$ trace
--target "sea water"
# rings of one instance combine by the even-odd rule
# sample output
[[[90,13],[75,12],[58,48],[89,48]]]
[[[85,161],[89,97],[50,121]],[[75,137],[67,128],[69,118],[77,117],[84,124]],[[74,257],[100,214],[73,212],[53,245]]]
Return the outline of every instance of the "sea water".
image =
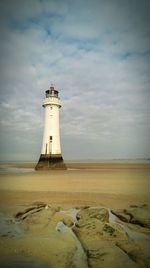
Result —
[[[16,173],[16,174],[20,173],[24,173],[33,172],[35,171],[34,168],[23,168],[19,167],[18,169],[18,167],[14,167],[6,165],[0,165],[0,174],[5,174]]]

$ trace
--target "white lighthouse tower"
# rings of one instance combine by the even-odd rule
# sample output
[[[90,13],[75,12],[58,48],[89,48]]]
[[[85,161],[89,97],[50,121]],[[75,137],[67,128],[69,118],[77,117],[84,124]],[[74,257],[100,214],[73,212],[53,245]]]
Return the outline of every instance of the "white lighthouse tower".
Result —
[[[62,155],[61,152],[60,137],[59,116],[59,109],[61,106],[60,100],[58,96],[58,92],[55,88],[53,84],[51,84],[50,88],[45,92],[46,94],[43,105],[44,109],[45,109],[44,124],[43,140],[41,154],[38,162],[35,168],[36,170],[45,169],[43,170],[50,169],[66,169],[66,167],[63,161]]]

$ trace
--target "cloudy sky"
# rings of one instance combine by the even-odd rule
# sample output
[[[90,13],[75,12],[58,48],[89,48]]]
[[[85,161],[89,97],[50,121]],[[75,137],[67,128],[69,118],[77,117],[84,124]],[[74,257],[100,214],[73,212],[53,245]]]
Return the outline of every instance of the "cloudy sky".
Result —
[[[137,158],[150,157],[150,39],[150,0],[144,0],[50,0],[0,0],[0,108],[0,160],[37,160],[40,155],[43,129],[43,112],[42,103],[45,92],[49,87],[50,83],[54,83],[59,91],[63,106],[60,112],[61,124],[61,142],[64,159],[88,159]]]

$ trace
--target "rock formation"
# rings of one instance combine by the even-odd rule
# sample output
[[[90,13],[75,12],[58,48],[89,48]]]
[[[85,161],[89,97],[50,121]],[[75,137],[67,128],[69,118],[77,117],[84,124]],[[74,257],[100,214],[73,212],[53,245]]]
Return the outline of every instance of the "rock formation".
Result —
[[[131,207],[127,209],[119,211],[111,210],[117,216],[116,220],[112,220],[112,215],[109,209],[105,208],[95,207],[73,208],[66,210],[53,206],[42,203],[35,203],[30,207],[25,209],[24,211],[18,212],[10,222],[9,231],[7,236],[5,228],[5,237],[1,231],[0,248],[0,261],[5,268],[10,262],[12,258],[17,262],[21,265],[26,263],[35,263],[35,259],[31,258],[38,256],[37,260],[40,264],[43,260],[43,267],[62,268],[104,268],[108,267],[119,268],[125,267],[130,268],[140,268],[149,267],[150,263],[146,248],[148,244],[148,239],[146,239],[146,244],[142,244],[138,239],[134,239],[130,236],[131,228],[130,232],[125,228],[138,224],[142,225],[140,232],[149,227],[149,216],[147,213],[149,210],[147,206],[137,207]],[[21,232],[17,234],[13,232],[13,240],[10,235],[10,230],[17,226]]]

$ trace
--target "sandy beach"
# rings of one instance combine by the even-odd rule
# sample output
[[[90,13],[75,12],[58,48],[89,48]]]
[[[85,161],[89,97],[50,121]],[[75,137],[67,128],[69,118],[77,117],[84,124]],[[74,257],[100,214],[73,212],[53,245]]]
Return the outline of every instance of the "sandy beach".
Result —
[[[31,207],[35,206],[34,209],[38,209],[39,204],[44,204],[42,209],[48,204],[50,212],[53,216],[48,230],[55,229],[58,223],[69,219],[62,220],[62,210],[81,209],[81,217],[83,222],[86,219],[84,213],[90,213],[86,208],[103,208],[116,211],[120,211],[131,207],[135,207],[141,209],[149,207],[150,203],[150,197],[149,193],[150,185],[150,163],[93,163],[77,163],[67,162],[68,170],[64,171],[32,171],[24,173],[19,172],[15,172],[0,174],[0,199],[1,219],[5,216],[13,218],[17,213]],[[14,261],[14,266],[8,266],[8,264],[3,256],[23,256],[20,258],[29,257],[35,257],[37,262],[37,257],[46,262],[46,264],[39,262],[36,267],[53,267],[57,268],[68,267],[108,267],[107,261],[103,261],[103,266],[99,266],[100,259],[95,263],[91,257],[83,256],[89,246],[89,240],[85,239],[83,233],[78,230],[69,229],[65,229],[66,236],[62,231],[62,242],[65,238],[65,247],[69,246],[70,250],[74,250],[75,239],[72,241],[69,235],[70,230],[78,237],[84,250],[79,258],[81,260],[77,260],[69,264],[68,258],[68,254],[72,254],[67,247],[64,251],[64,244],[60,245],[59,235],[51,231],[51,239],[58,251],[62,252],[62,259],[64,263],[60,266],[61,257],[57,259],[55,250],[50,247],[50,253],[43,253],[50,243],[46,240],[41,248],[36,245],[35,238],[40,240],[47,235],[47,229],[45,229],[45,233],[38,228],[36,233],[36,223],[34,226],[34,232],[31,227],[34,221],[29,222],[29,218],[33,215],[27,215],[28,221],[22,225],[26,234],[20,239],[14,235],[13,239],[1,231],[2,235],[0,241],[0,259],[4,267],[15,267],[17,261]],[[33,168],[36,163],[13,163],[10,167],[19,168]],[[142,261],[126,264],[126,267],[148,267],[148,261]],[[134,225],[135,229],[149,235],[149,230],[147,225],[138,227]],[[138,245],[142,246],[144,251],[147,247],[147,237],[146,242],[140,241]],[[33,267],[34,259],[27,261],[27,267]],[[43,224],[47,217],[43,214]],[[87,257],[86,264],[81,262]],[[16,246],[16,252],[11,248]],[[40,214],[34,212],[35,217]],[[96,222],[94,217],[94,224],[100,224]],[[129,225],[133,226],[129,220]],[[65,226],[71,227],[67,223]],[[103,225],[103,230],[107,229]],[[80,226],[80,217],[78,223]],[[23,262],[22,258],[19,263]],[[117,265],[113,267],[121,267]],[[104,239],[107,241],[108,237]],[[38,204],[37,208],[35,204]]]
[[[120,208],[133,203],[149,203],[150,199],[149,191],[150,179],[150,164],[140,164],[100,163],[68,163],[69,170],[63,171],[38,171],[26,173],[10,174],[0,174],[0,202],[3,203],[19,204],[23,203],[28,204],[36,201],[51,202],[55,204],[78,205],[102,205],[110,207]],[[12,165],[16,167],[25,168],[34,167],[34,163],[17,163]]]

